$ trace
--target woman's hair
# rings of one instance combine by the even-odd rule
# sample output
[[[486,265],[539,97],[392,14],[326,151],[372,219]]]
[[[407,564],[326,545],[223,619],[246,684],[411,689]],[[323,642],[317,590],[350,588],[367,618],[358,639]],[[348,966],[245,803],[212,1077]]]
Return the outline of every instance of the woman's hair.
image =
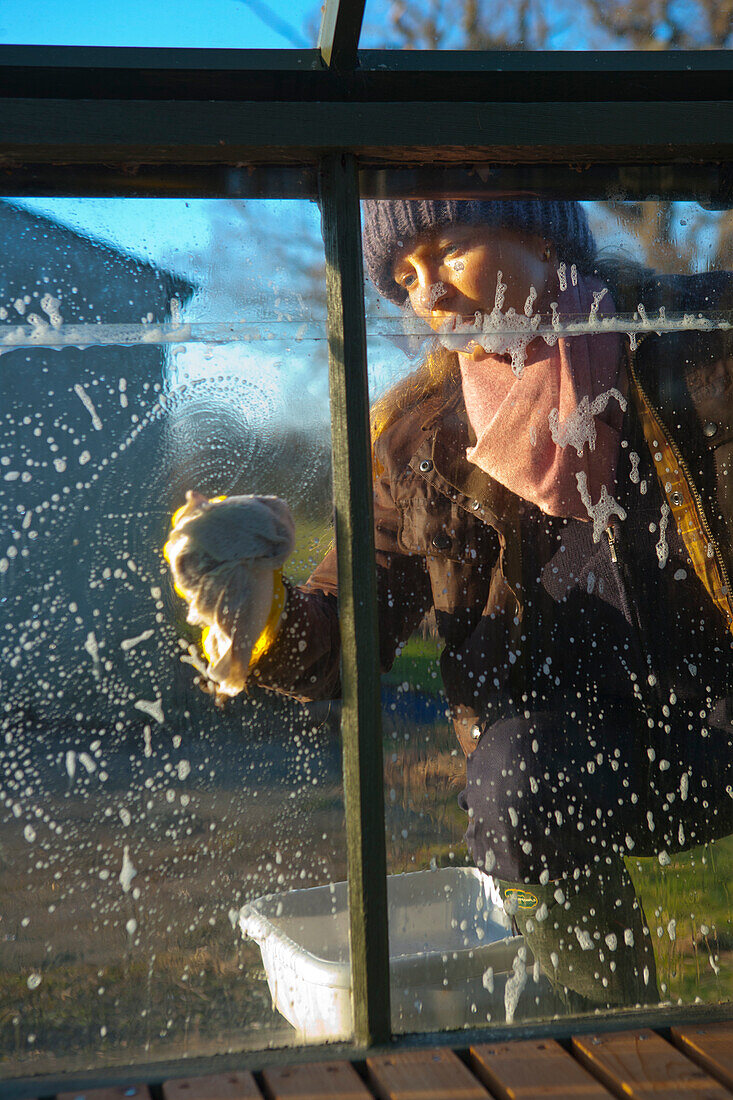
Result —
[[[610,248],[603,248],[596,253],[591,271],[608,288],[616,309],[617,313],[634,313],[643,294],[645,285],[655,276],[654,270],[624,253]]]
[[[398,382],[379,398],[372,407],[370,416],[373,439],[377,438],[404,412],[420,404],[427,404],[434,398],[447,396],[460,381],[460,367],[457,353],[447,349],[434,340],[415,370]]]
[[[372,435],[374,441],[405,412],[419,404],[427,405],[434,400],[440,405],[460,384],[460,367],[458,354],[443,347],[435,340],[428,348],[424,357],[415,370],[388,390],[372,407],[370,416]],[[654,274],[651,269],[621,252],[605,249],[597,252],[586,267],[586,273],[596,275],[608,289],[618,312],[633,312],[640,301],[643,285]]]

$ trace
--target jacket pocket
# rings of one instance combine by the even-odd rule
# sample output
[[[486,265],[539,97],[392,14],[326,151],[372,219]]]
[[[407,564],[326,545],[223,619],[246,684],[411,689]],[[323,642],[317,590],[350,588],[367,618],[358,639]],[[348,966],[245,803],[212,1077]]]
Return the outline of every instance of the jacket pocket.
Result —
[[[482,547],[488,534],[480,529],[484,526],[456,505],[448,502],[443,503],[424,498],[410,498],[398,502],[402,520],[398,540],[401,549],[407,553],[439,557],[458,562],[480,561]]]

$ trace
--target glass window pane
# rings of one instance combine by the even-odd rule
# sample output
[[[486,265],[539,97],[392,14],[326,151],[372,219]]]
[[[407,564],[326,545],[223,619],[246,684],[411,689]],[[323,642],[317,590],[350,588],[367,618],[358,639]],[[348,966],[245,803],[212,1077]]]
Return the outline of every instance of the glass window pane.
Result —
[[[733,996],[729,883],[733,858],[731,514],[733,214],[686,202],[491,201],[374,199],[363,203],[369,367],[374,439],[376,533],[382,655],[385,773],[391,904],[393,1021],[398,1032],[512,1022],[645,1004],[729,1001]]]
[[[87,0],[80,0],[70,9],[51,0],[44,0],[31,11],[18,0],[5,0],[0,18],[0,41],[7,44],[86,46],[124,46],[214,48],[307,48],[316,46],[320,16],[320,7],[311,0],[294,0],[284,12],[278,4],[260,0],[165,0],[153,7],[144,0],[128,0],[121,6],[99,5]]]
[[[52,201],[0,204],[3,247],[0,323],[0,402],[4,426],[0,450],[0,596],[3,608],[0,833],[0,1028],[4,1077],[327,1039],[350,1034],[345,890],[344,823],[337,716],[329,701],[303,706],[291,661],[296,600],[283,596],[278,570],[284,560],[285,586],[302,583],[331,543],[331,475],[322,245],[318,209],[308,202]],[[344,985],[340,999],[320,1003],[324,1018],[302,1010],[307,990],[289,982],[286,933]],[[172,515],[185,504],[187,489],[203,495],[190,501],[171,538]],[[174,592],[165,543],[186,600]],[[344,935],[323,937],[329,919]]]
[[[690,3],[649,4],[642,0],[581,0],[580,4],[519,0],[501,6],[487,0],[461,0],[458,5],[445,2],[429,3],[425,0],[367,0],[361,43],[362,48],[492,50],[637,50],[730,48],[733,43],[733,26],[730,3],[719,4],[712,0],[694,0]]]

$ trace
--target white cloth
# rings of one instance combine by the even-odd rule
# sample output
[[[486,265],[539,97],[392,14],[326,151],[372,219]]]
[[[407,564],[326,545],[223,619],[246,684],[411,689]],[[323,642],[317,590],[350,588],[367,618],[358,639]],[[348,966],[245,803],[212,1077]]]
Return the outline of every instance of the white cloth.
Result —
[[[177,589],[189,604],[188,622],[209,629],[206,644],[208,663],[207,674],[222,694],[235,695],[242,691],[247,681],[252,649],[267,623],[273,599],[274,572],[281,567],[294,548],[295,532],[292,516],[286,503],[277,497],[243,496],[210,500],[198,493],[188,492],[186,505],[176,514],[174,526],[165,549]]]

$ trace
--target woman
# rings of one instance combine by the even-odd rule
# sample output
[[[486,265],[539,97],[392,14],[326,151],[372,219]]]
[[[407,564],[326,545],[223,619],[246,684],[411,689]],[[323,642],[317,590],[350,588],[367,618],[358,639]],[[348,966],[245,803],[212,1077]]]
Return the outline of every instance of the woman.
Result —
[[[634,283],[600,263],[583,208],[574,202],[382,202],[365,204],[364,251],[369,273],[380,294],[411,309],[437,333],[438,343],[415,374],[382,399],[374,411],[375,519],[382,664],[388,669],[398,648],[432,609],[444,644],[440,666],[459,741],[467,757],[466,787],[459,799],[468,816],[467,843],[476,865],[499,878],[506,902],[548,976],[577,1005],[653,1002],[657,994],[650,938],[621,857],[671,853],[733,831],[730,558],[733,493],[726,478],[733,426],[729,381],[733,360],[724,332],[685,330],[630,339],[612,331],[613,310],[691,315],[731,307],[731,275],[661,278],[638,271]],[[224,690],[238,691],[251,673],[259,684],[305,698],[333,697],[339,692],[339,642],[335,555],[331,551],[302,589],[276,583],[266,638],[250,661],[251,639],[239,641],[231,615],[219,614],[222,653],[238,655],[237,672],[216,676]],[[178,532],[173,574],[181,581],[203,512],[195,503]],[[562,323],[578,317],[593,321],[598,332],[563,336]],[[200,578],[207,565],[189,568],[186,592],[192,601]]]

